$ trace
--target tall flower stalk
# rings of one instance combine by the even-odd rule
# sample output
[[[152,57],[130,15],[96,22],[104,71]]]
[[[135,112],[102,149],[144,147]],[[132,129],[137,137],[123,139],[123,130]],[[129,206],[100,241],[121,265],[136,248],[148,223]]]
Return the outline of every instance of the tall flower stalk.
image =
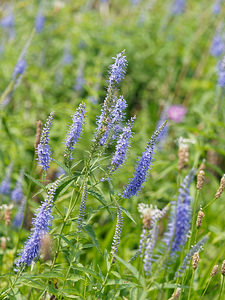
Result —
[[[167,123],[165,121],[160,127],[159,129],[155,131],[148,143],[146,148],[141,157],[138,163],[133,179],[131,179],[127,186],[124,189],[122,197],[125,198],[129,198],[136,195],[140,190],[143,184],[146,180],[147,175],[150,167],[152,163],[154,150],[156,141],[157,141],[157,138]]]
[[[77,142],[81,134],[83,123],[84,125],[84,121],[86,105],[83,103],[81,103],[75,113],[72,119],[73,122],[71,126],[70,127],[66,140],[65,145],[65,155],[64,153],[65,161],[66,165],[69,166],[72,159],[72,152],[74,148],[74,146]]]
[[[30,235],[24,246],[19,258],[16,263],[17,271],[19,267],[24,267],[29,265],[39,257],[40,242],[43,235],[49,231],[52,221],[52,211],[53,201],[55,193],[60,181],[58,179],[49,189],[47,193],[47,197],[46,198],[37,212],[36,216],[33,220],[33,227]]]
[[[40,165],[44,171],[47,171],[50,166],[51,154],[52,154],[50,149],[49,142],[49,133],[53,118],[54,118],[54,114],[51,112],[43,128],[40,140],[40,142],[37,147],[37,153],[39,166]]]

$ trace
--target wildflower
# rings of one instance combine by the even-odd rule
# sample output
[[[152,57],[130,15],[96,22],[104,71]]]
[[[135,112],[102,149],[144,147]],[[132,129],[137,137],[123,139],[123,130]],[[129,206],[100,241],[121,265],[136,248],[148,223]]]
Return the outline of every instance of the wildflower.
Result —
[[[133,117],[127,123],[118,139],[116,147],[116,150],[112,158],[111,162],[110,171],[112,172],[118,169],[119,166],[122,165],[125,159],[127,150],[129,146],[129,140],[132,136],[132,128],[135,117]]]
[[[111,249],[111,255],[114,257],[117,252],[120,243],[120,239],[123,225],[123,217],[122,212],[120,207],[118,205],[117,210],[117,222],[115,232],[114,234],[113,241]]]
[[[223,193],[225,186],[225,174],[224,174],[221,179],[219,188],[216,193],[215,197],[216,199],[220,198],[222,193]]]
[[[43,30],[45,23],[45,16],[41,13],[39,12],[36,17],[35,20],[35,29],[37,33],[39,33]]]
[[[157,240],[158,234],[158,223],[161,218],[165,215],[168,209],[168,206],[167,206],[161,211],[157,209],[156,208],[154,212],[152,212],[151,221],[151,227],[146,236],[144,245],[145,247],[144,251],[144,255],[143,260],[145,273],[148,275],[150,274],[152,262],[153,251]],[[145,221],[147,220],[143,220],[143,222]]]
[[[124,78],[127,64],[126,56],[124,55],[124,51],[123,51],[117,55],[115,59],[115,63],[110,66],[110,71],[109,84],[107,90],[107,94],[104,101],[103,106],[101,110],[101,115],[97,119],[97,130],[95,136],[95,142],[94,147],[99,144],[102,146],[104,145],[112,129],[116,130],[115,129],[120,122],[123,115],[123,110],[125,109],[126,103],[122,96],[117,100],[116,93],[116,85]],[[117,121],[115,117],[118,116],[118,112],[121,118]],[[115,123],[116,120],[116,125]]]
[[[225,259],[222,264],[221,271],[221,273],[224,277],[225,275]]]
[[[43,128],[40,140],[40,143],[38,144],[37,151],[38,158],[39,164],[45,171],[50,167],[49,164],[49,163],[51,159],[51,153],[49,145],[49,132],[52,122],[54,116],[55,115],[51,112]]]
[[[220,13],[221,9],[221,4],[222,0],[216,0],[212,7],[212,12],[217,15]]]
[[[25,58],[20,58],[17,63],[13,73],[12,78],[15,80],[16,79],[18,75],[22,75],[25,71],[26,67],[26,62]]]
[[[201,210],[198,212],[198,214],[196,223],[196,227],[199,228],[201,227],[202,221],[205,215]]]
[[[177,123],[183,122],[182,121],[187,112],[187,110],[184,106],[180,105],[173,105],[169,107],[167,111],[168,118],[173,121]]]
[[[0,24],[0,26],[5,28],[9,28],[14,26],[14,16],[13,14],[9,14],[5,16],[1,19]]]
[[[7,170],[7,172],[5,177],[1,183],[0,188],[0,194],[9,195],[10,193],[11,180],[10,177],[11,179],[12,167],[13,167],[12,163],[11,163]]]
[[[16,214],[13,221],[13,226],[17,228],[19,228],[21,225],[23,221],[24,214],[25,204],[25,199],[26,201],[25,197],[24,197]]]
[[[72,62],[74,58],[73,57],[73,56],[68,48],[66,48],[65,47],[64,52],[62,60],[63,65],[70,65]]]
[[[163,129],[166,124],[165,122],[159,129],[155,131],[148,143],[146,149],[145,147],[145,152],[143,152],[142,156],[139,161],[133,178],[124,189],[122,197],[125,198],[130,198],[131,196],[135,196],[141,188],[143,183],[145,182],[147,174],[152,163],[153,157],[154,146],[158,136]]]
[[[112,103],[112,107],[111,112],[109,112],[107,120],[107,123],[103,130],[103,134],[99,142],[102,147],[106,142],[112,131],[114,131],[115,135],[116,135],[119,130],[118,131],[118,127],[124,116],[124,111],[127,106],[126,100],[121,96],[113,105]]]
[[[74,147],[74,146],[77,142],[80,136],[82,130],[82,126],[84,122],[85,113],[85,109],[86,107],[84,103],[81,103],[75,113],[72,119],[73,122],[71,126],[70,127],[66,140],[65,145],[66,145],[65,152],[65,157],[71,160],[72,160],[72,157],[71,152],[73,151]]]
[[[82,90],[85,83],[84,74],[84,62],[82,62],[79,67],[78,70],[78,71],[75,81],[74,90],[76,91],[80,91]]]
[[[51,225],[52,217],[51,213],[52,211],[53,201],[55,193],[59,183],[58,179],[50,188],[48,191],[46,199],[43,201],[41,206],[37,212],[35,218],[33,218],[33,227],[30,235],[24,246],[19,258],[16,263],[16,267],[23,267],[27,265],[29,265],[33,262],[39,257],[40,243],[42,236],[46,234],[48,232]]]
[[[223,52],[225,50],[225,46],[220,34],[218,32],[214,37],[212,41],[211,48],[210,46],[210,51],[211,55],[215,56],[216,57],[220,56]]]
[[[225,62],[223,58],[223,61],[218,64],[218,84],[220,87],[224,87],[225,85]]]
[[[16,202],[18,202],[22,199],[23,195],[22,184],[21,184],[23,180],[23,170],[20,171],[20,176],[16,183],[16,187],[15,188],[12,192],[11,195],[11,199]]]
[[[87,197],[87,193],[88,189],[87,182],[85,182],[83,187],[83,191],[81,199],[80,210],[79,208],[78,223],[78,232],[81,232],[81,229],[83,225],[85,211],[86,207]]]
[[[198,172],[206,170],[205,169],[205,158],[202,163],[201,163],[199,167]]]
[[[187,238],[188,233],[190,229],[191,213],[191,207],[190,186],[192,181],[194,177],[195,171],[193,168],[191,171],[185,178],[179,189],[179,193],[177,203],[172,205],[171,215],[168,226],[168,230],[164,238],[164,241],[168,247],[171,247],[171,255],[175,255],[176,252],[180,251],[181,247],[185,245]]]
[[[112,58],[116,61],[110,67],[110,71],[109,84],[110,86],[115,83],[116,84],[120,83],[121,80],[124,79],[126,72],[127,62],[125,54],[124,56],[124,51],[120,52],[122,53],[117,54],[117,56]]]
[[[199,253],[197,252],[195,252],[192,258],[192,267],[194,270],[198,268],[197,267],[199,262]]]
[[[162,148],[168,135],[168,121],[165,126],[159,135],[157,139],[158,145],[159,150],[161,148]],[[167,107],[164,107],[164,108],[161,113],[160,118],[160,119],[157,124],[156,128],[158,129],[167,119]]]
[[[39,121],[37,121],[36,126],[36,133],[34,146],[35,150],[40,142],[41,134],[42,127],[42,123],[39,119]]]
[[[177,15],[181,14],[185,12],[186,4],[186,0],[174,0],[172,7],[172,13],[173,15]]]
[[[198,172],[197,179],[197,189],[200,190],[202,189],[205,179],[205,172],[202,170]]]
[[[204,244],[208,241],[208,236],[204,236],[200,241],[193,246],[191,248],[184,258],[182,263],[175,275],[175,279],[179,277],[186,269],[190,261],[192,256],[197,252],[199,253],[203,248]]]
[[[211,277],[213,277],[217,275],[219,266],[217,265],[215,265],[212,270],[210,274]]]

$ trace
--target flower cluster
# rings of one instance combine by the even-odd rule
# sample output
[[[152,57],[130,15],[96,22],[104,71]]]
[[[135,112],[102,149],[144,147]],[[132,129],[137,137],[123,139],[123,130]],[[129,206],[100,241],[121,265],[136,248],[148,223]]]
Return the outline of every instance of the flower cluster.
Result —
[[[42,170],[48,171],[46,170],[50,167],[49,165],[51,158],[51,153],[49,143],[49,132],[54,116],[53,112],[52,114],[51,112],[43,128],[41,136],[40,143],[38,144],[37,151],[39,165],[44,169]]]
[[[45,23],[45,16],[40,12],[39,12],[36,17],[35,20],[35,29],[37,33],[39,33],[43,30]]]
[[[195,254],[193,253],[199,252],[203,249],[202,248],[204,245],[208,240],[208,236],[204,236],[200,241],[193,246],[191,248],[184,258],[182,263],[175,275],[175,279],[181,275],[186,269],[191,259],[191,257]]]
[[[166,121],[159,129],[155,131],[155,132],[149,141],[146,148],[145,147],[145,152],[143,152],[142,156],[139,161],[133,178],[124,189],[122,197],[125,198],[130,198],[131,196],[135,196],[140,190],[142,186],[146,179],[146,177],[153,159],[154,146],[158,136],[163,129],[166,124]]]
[[[51,225],[52,217],[51,212],[52,214],[52,209],[54,196],[57,188],[60,181],[58,179],[50,188],[48,191],[47,196],[45,200],[37,212],[36,216],[33,220],[33,227],[30,235],[24,246],[23,250],[20,254],[20,258],[17,260],[16,265],[17,268],[22,267],[26,265],[30,265],[33,261],[37,259],[39,255],[40,243],[41,237],[48,232]],[[18,269],[15,270],[18,271]]]
[[[116,148],[116,150],[112,158],[111,163],[110,169],[110,173],[118,169],[119,166],[122,165],[125,159],[127,150],[129,146],[129,141],[132,135],[132,129],[135,118],[133,117],[127,123],[117,141]]]
[[[9,195],[10,193],[11,180],[11,176],[13,165],[12,163],[11,163],[7,170],[6,176],[5,177],[2,181],[0,187],[0,194]]]
[[[71,152],[73,151],[74,147],[74,146],[77,142],[80,136],[82,130],[82,126],[84,122],[85,112],[86,105],[83,103],[81,103],[75,113],[72,119],[73,122],[71,126],[70,127],[66,140],[65,145],[66,146],[65,151],[65,157],[71,160],[72,160],[72,157]]]
[[[120,52],[122,53],[117,54],[117,56],[112,58],[116,61],[110,67],[110,71],[109,84],[110,86],[115,83],[117,84],[120,83],[121,80],[124,79],[126,72],[127,62],[125,54],[124,56],[124,51]]]
[[[213,39],[210,49],[211,56],[212,55],[216,57],[220,56],[224,51],[225,49],[225,45],[223,40],[222,39],[220,34],[218,33],[217,32]]]
[[[175,255],[179,250],[180,252],[181,247],[185,245],[190,228],[191,214],[191,206],[190,185],[194,178],[195,172],[193,168],[190,173],[185,177],[184,181],[179,189],[179,193],[177,201],[173,203],[170,218],[168,225],[168,230],[165,236],[164,241],[166,243],[167,247],[171,249],[171,255]]]
[[[78,218],[78,232],[81,232],[81,229],[83,225],[85,211],[87,199],[87,193],[88,189],[87,182],[85,182],[83,189],[82,197],[81,198],[81,202]]]
[[[186,0],[174,0],[171,11],[173,15],[177,15],[181,14],[185,11],[186,5]]]

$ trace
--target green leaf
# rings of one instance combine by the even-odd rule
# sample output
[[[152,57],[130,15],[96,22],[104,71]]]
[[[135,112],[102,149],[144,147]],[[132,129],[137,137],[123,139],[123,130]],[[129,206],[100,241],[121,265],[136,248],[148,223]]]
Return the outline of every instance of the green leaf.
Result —
[[[24,175],[28,178],[34,183],[40,187],[44,190],[46,191],[46,188],[41,182],[30,175],[26,173]]]
[[[90,237],[93,243],[99,252],[101,254],[102,254],[101,250],[100,250],[96,235],[91,225],[89,224],[88,224],[83,227],[84,229]]]
[[[141,276],[137,269],[129,263],[125,261],[121,258],[116,255],[115,254],[116,259],[124,265],[134,276],[141,285],[144,286],[144,280],[143,276]]]
[[[130,214],[125,208],[121,207],[120,207],[123,212],[127,215],[130,220],[132,220],[136,225],[136,222]]]
[[[71,174],[70,169],[64,164],[57,160],[53,158],[52,160],[66,172],[66,173]]]
[[[75,265],[72,267],[75,271],[76,270],[83,272],[85,275],[88,274],[94,277],[101,282],[101,278],[98,273],[91,269],[84,267],[80,264],[79,265]]]

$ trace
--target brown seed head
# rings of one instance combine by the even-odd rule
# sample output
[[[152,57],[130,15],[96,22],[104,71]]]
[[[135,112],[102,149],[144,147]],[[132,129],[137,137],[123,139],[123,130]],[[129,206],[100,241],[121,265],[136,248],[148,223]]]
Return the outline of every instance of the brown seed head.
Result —
[[[1,242],[1,249],[4,250],[6,249],[6,245],[7,241],[6,237],[2,237],[0,238]]]
[[[225,275],[225,259],[222,264],[221,271],[221,273],[224,277]]]
[[[219,266],[217,265],[215,265],[212,270],[210,276],[213,277],[218,273],[218,270]]]
[[[177,300],[179,297],[181,292],[181,288],[177,288],[172,295],[168,300]]]
[[[198,264],[199,260],[199,253],[197,252],[195,252],[192,258],[192,267],[194,270],[197,269]]]
[[[183,143],[179,146],[178,155],[178,170],[180,171],[184,168],[186,167],[188,161],[189,155],[189,148],[187,144],[183,144]]]
[[[203,186],[205,179],[205,172],[202,170],[201,169],[198,173],[197,178],[197,189],[201,190]]]
[[[205,215],[201,210],[198,212],[198,214],[196,223],[196,227],[199,228],[201,227],[202,221]]]
[[[39,121],[37,121],[36,126],[36,133],[34,146],[35,150],[40,142],[41,133],[42,127],[42,123],[39,119]]]
[[[41,238],[40,246],[40,250],[41,256],[44,261],[50,260],[52,257],[52,248],[53,242],[51,236],[48,234],[44,234]]]
[[[204,162],[205,160],[200,164],[198,171],[198,172],[203,171],[205,170],[205,166],[206,167]]]
[[[221,195],[224,190],[225,186],[225,175],[223,175],[223,177],[221,179],[219,188],[216,193],[215,197],[216,199],[220,198]]]
[[[149,214],[145,214],[143,218],[143,222],[144,228],[150,228],[151,222],[151,216]]]
[[[3,217],[6,226],[10,226],[9,225],[11,221],[11,208],[6,208],[5,212],[4,213],[4,219]]]

